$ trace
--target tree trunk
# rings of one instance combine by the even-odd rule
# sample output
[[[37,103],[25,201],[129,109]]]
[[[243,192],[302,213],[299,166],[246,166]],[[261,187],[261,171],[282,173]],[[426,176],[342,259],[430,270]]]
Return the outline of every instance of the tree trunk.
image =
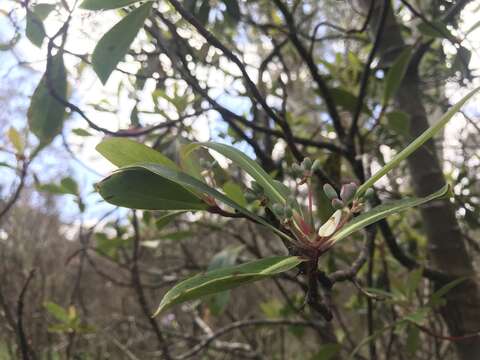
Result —
[[[476,333],[480,330],[480,292],[472,262],[467,251],[465,242],[456,219],[454,209],[449,200],[439,200],[431,203],[421,209],[421,213],[426,235],[428,240],[428,256],[433,264],[437,269],[454,276],[467,276],[471,278],[448,293],[446,297],[446,305],[441,309],[441,313],[447,325],[452,336],[459,336]],[[430,141],[418,150],[408,158],[408,165],[410,170],[412,186],[418,196],[424,196],[438,189],[445,184],[442,167],[437,155],[434,142]],[[425,106],[422,102],[420,82],[416,69],[412,69],[407,73],[395,98],[398,109],[407,113],[410,117],[410,134],[412,140],[429,127]],[[402,35],[394,15],[391,10],[387,18],[386,31],[379,54],[389,56],[380,62],[385,65],[391,64],[391,55],[404,47]],[[458,355],[460,360],[473,360],[480,359],[480,335],[455,342]],[[379,0],[373,0],[376,1],[372,19],[369,24],[371,32],[374,33],[380,18],[382,7],[384,2]],[[359,0],[366,12],[370,5],[370,0]]]

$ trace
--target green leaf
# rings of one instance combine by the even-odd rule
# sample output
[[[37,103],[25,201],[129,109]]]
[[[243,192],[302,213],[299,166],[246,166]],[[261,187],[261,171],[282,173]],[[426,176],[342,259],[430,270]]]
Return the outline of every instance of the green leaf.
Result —
[[[158,218],[155,223],[157,230],[161,230],[162,229],[170,223],[176,217],[186,212],[182,211],[177,211],[175,212],[168,213]]]
[[[206,204],[184,187],[175,182],[163,177],[159,177],[147,169],[137,168],[127,168],[118,170],[98,183],[96,187],[100,195],[108,202],[115,205],[130,208],[148,210],[201,210],[207,208]]]
[[[417,29],[424,35],[435,38],[454,38],[453,36],[442,21],[430,21],[430,25],[424,22],[418,25]]]
[[[431,306],[435,306],[439,305],[444,296],[450,291],[468,279],[468,277],[461,277],[454,280],[443,286],[438,290],[434,293],[432,295],[429,301],[428,305]]]
[[[244,207],[248,204],[247,203],[244,195],[244,191],[239,185],[234,183],[230,181],[229,181],[223,185],[223,189],[225,193],[227,196],[238,204]]]
[[[163,298],[158,308],[153,316],[156,316],[172,306],[187,301],[197,299],[201,297],[237,287],[251,282],[258,281],[289,270],[300,264],[304,259],[294,256],[279,256],[259,260],[231,267],[219,269],[200,274],[181,282],[168,291]]]
[[[205,142],[203,143],[193,143],[188,145],[185,149],[184,155],[187,156],[192,151],[201,146],[214,150],[232,161],[236,165],[238,166],[246,172],[263,187],[268,198],[274,203],[286,203],[286,198],[284,195],[284,188],[279,185],[270,175],[265,172],[261,166],[242,152],[231,146],[223,144],[211,142]]]
[[[74,179],[70,177],[66,177],[61,180],[61,185],[64,190],[68,193],[74,195],[78,195],[79,191],[78,189],[78,185]]]
[[[95,48],[92,57],[92,64],[94,70],[103,84],[105,84],[113,70],[124,57],[150,13],[152,2],[148,2],[129,13],[100,39]]]
[[[47,74],[44,74],[39,84],[32,95],[31,101],[27,116],[30,129],[36,136],[42,145],[46,145],[52,141],[56,135],[60,133],[63,126],[63,122],[65,117],[65,106],[53,97],[51,95],[47,83]],[[67,87],[66,70],[64,66],[62,54],[59,52],[51,59],[50,74],[51,86],[57,95],[64,99],[67,97]]]
[[[226,6],[226,13],[230,18],[236,22],[240,21],[241,14],[239,5],[237,0],[224,0],[224,2]]]
[[[346,224],[331,237],[332,241],[336,242],[343,239],[348,236],[388,216],[408,209],[414,207],[419,206],[433,200],[446,196],[449,192],[450,186],[447,184],[439,190],[423,198],[409,198],[391,202],[380,205],[367,212],[364,213],[358,216]]]
[[[387,173],[398,165],[402,161],[412,154],[415,151],[439,132],[448,122],[462,107],[470,99],[480,90],[480,86],[468,93],[468,94],[456,104],[435,123],[426,130],[405,148],[395,156],[384,166],[379,170],[369,179],[359,187],[356,196],[358,198],[364,194],[366,190],[372,186]]]
[[[410,118],[408,114],[404,112],[400,111],[393,111],[386,114],[387,124],[388,128],[395,133],[404,137],[408,137],[410,126]]]
[[[218,200],[259,223],[266,226],[277,234],[287,240],[292,241],[294,240],[287,235],[271,225],[262,218],[236,203],[223,194],[199,180],[187,174],[181,172],[177,172],[162,166],[153,164],[138,164],[137,166],[144,168],[160,176],[168,179],[200,193],[206,194]]]
[[[67,323],[70,321],[68,312],[62,307],[55,303],[51,302],[45,302],[44,305],[45,309],[58,320]]]
[[[210,4],[210,0],[203,0],[203,1],[200,6],[197,16],[198,20],[201,24],[205,26],[208,23],[209,15],[211,9]]]
[[[26,23],[26,36],[32,43],[40,48],[46,35],[43,23],[43,21],[47,18],[51,11],[55,10],[55,5],[51,4],[36,4],[32,10],[27,10]]]
[[[7,136],[9,140],[17,152],[17,153],[22,154],[24,149],[24,143],[20,134],[14,127],[10,127],[8,131],[7,132]]]
[[[142,0],[84,0],[80,6],[80,8],[88,10],[106,10],[119,8],[127,6],[138,2]]]
[[[400,85],[407,71],[410,60],[412,56],[412,51],[411,47],[407,47],[398,57],[388,72],[385,81],[385,85],[383,97],[383,107],[387,106],[390,99],[394,96]]]
[[[138,163],[156,163],[165,166],[174,170],[178,169],[177,165],[171,160],[159,152],[147,146],[129,139],[121,138],[110,138],[103,141],[96,146],[96,150],[113,164],[118,167],[122,167]]]
[[[233,247],[231,246],[226,248],[220,252],[215,255],[211,260],[208,267],[208,271],[227,267],[234,266],[237,260],[239,254],[244,248],[243,244],[240,246]],[[207,305],[213,315],[218,316],[223,313],[229,302],[230,298],[230,291],[226,291],[220,292],[209,296],[206,300]]]
[[[76,129],[72,129],[72,131],[75,135],[79,136],[84,137],[92,136],[92,134],[86,130],[81,128],[74,128]]]

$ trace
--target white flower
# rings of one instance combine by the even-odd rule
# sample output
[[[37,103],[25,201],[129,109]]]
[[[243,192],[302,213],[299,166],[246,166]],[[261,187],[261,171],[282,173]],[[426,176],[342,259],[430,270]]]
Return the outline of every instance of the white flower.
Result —
[[[340,222],[342,214],[342,210],[337,210],[320,228],[317,234],[321,237],[327,237],[333,234],[337,228],[337,227]]]

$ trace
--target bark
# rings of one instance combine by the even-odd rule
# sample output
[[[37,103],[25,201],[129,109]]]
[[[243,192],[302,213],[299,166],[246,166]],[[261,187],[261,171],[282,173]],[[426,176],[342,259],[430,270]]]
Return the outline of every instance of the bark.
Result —
[[[456,219],[454,209],[450,202],[446,200],[432,202],[429,206],[421,208],[421,213],[426,235],[428,240],[428,256],[434,267],[441,271],[456,276],[467,276],[471,278],[446,295],[446,305],[440,310],[452,336],[460,336],[476,333],[480,330],[480,294],[478,281],[475,277],[474,267],[467,251],[466,242],[463,237]],[[424,196],[438,189],[445,184],[441,163],[437,155],[434,142],[430,141],[408,158],[412,186],[417,196]],[[419,76],[416,69],[410,69],[406,75],[395,99],[398,108],[410,115],[410,135],[412,140],[422,133],[429,125],[425,105],[422,101],[422,93]],[[391,11],[387,18],[387,35],[381,45],[380,56],[391,54],[393,50],[401,49],[405,44],[394,14]],[[480,359],[480,335],[455,342],[459,360],[473,360]],[[383,1],[376,0],[373,18],[369,25],[373,33],[378,23]],[[370,0],[360,0],[362,6],[366,12],[370,5]],[[380,62],[386,64],[391,62],[390,58]]]

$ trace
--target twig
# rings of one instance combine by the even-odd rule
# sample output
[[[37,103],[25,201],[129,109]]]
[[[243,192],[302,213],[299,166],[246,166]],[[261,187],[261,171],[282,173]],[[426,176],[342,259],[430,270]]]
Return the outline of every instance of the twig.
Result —
[[[33,351],[30,347],[24,330],[23,323],[23,319],[24,299],[29,285],[35,274],[35,269],[32,269],[29,274],[25,282],[18,299],[17,304],[17,333],[19,341],[19,345],[23,360],[35,359],[36,357]]]

